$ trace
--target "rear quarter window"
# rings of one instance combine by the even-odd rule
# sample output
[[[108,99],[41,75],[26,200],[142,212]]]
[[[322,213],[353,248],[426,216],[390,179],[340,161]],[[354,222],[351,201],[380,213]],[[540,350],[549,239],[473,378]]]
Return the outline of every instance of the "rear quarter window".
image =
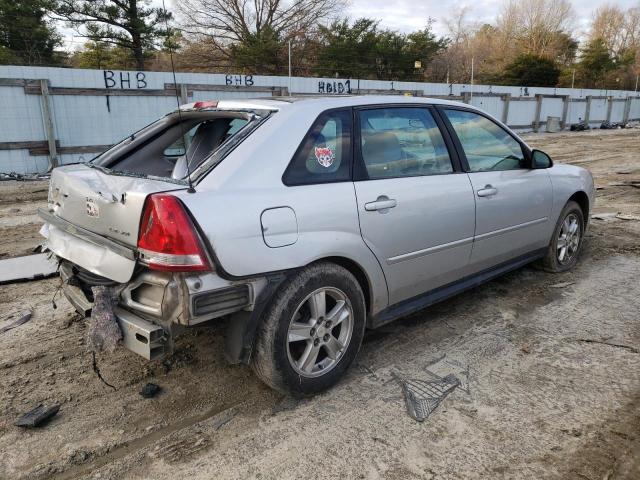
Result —
[[[349,181],[351,176],[351,161],[352,155],[351,136],[352,122],[350,110],[339,110],[324,113],[320,115],[302,141],[283,176],[283,182],[289,186]]]

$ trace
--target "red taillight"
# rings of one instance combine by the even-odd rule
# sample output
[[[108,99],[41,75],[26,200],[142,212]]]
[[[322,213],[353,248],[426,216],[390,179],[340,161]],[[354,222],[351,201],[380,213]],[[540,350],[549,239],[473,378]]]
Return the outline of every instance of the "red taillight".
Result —
[[[201,240],[194,225],[182,204],[176,197],[164,194],[153,194],[146,201],[141,223],[138,241],[138,247],[141,262],[156,270],[171,271],[202,271],[211,269]]]
[[[218,101],[199,101],[194,103],[194,109],[215,108],[217,107],[218,103]]]

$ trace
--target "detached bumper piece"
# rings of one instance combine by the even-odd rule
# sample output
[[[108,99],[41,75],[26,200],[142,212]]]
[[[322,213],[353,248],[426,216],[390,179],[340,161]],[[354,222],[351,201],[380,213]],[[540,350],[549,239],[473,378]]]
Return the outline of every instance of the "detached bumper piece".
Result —
[[[115,308],[114,312],[123,335],[123,343],[126,348],[140,355],[148,360],[154,360],[161,357],[165,354],[166,338],[163,328],[157,325],[143,319],[121,308]]]
[[[94,303],[89,299],[88,299],[86,294],[74,280],[74,274],[71,265],[66,262],[62,262],[60,266],[60,274],[62,281],[62,286],[63,292],[76,311],[84,317],[88,317],[90,314]]]

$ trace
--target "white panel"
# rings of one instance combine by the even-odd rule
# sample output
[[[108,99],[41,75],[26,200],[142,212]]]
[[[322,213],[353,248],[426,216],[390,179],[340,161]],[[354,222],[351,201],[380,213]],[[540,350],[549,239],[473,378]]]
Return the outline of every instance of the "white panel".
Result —
[[[563,98],[543,98],[541,108],[540,118],[540,122],[546,122],[549,116],[557,117],[562,119],[563,107]]]
[[[333,94],[364,89],[395,91],[409,90],[435,96],[458,96],[473,91],[473,104],[501,120],[503,103],[499,96],[483,96],[484,93],[512,95],[507,124],[530,130],[536,107],[535,94],[568,95],[575,99],[583,99],[587,96],[611,96],[622,99],[638,94],[630,91],[480,85],[415,82],[395,82],[382,80],[288,77],[230,74],[177,73],[176,82],[218,85],[232,85],[240,87],[237,91],[195,91],[191,100],[268,97],[270,92],[241,91],[244,86],[291,87],[291,92],[305,94]],[[173,96],[108,96],[51,95],[51,101],[57,138],[62,146],[111,145],[177,107]],[[37,79],[49,79],[51,87],[153,89],[164,89],[165,84],[174,83],[171,72],[109,71],[40,67],[0,66],[0,78]],[[25,95],[23,87],[0,87],[0,142],[21,141],[44,141],[45,136],[41,114],[41,97],[37,95]],[[0,172],[14,172],[26,173],[46,170],[48,163],[46,156],[30,156],[27,150],[0,150]],[[544,98],[540,118],[543,123],[547,116],[562,116],[562,99]],[[593,100],[590,117],[594,126],[606,118],[607,100]],[[571,102],[568,112],[568,123],[575,123],[584,118],[586,102]],[[90,154],[60,154],[60,163],[85,161],[96,155]],[[615,101],[612,108],[612,121],[622,121],[625,101]],[[629,114],[629,119],[640,119],[640,99],[633,99]],[[532,99],[518,101],[517,96]]]
[[[607,103],[606,99],[592,99],[591,103],[589,119],[589,124],[593,126],[594,125],[598,125],[602,122],[606,120],[607,112]]]

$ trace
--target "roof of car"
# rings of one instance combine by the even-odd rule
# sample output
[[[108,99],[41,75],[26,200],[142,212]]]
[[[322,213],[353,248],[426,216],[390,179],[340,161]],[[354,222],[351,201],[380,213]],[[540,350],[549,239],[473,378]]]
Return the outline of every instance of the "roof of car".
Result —
[[[346,95],[320,96],[311,95],[307,96],[276,97],[247,99],[228,99],[218,100],[217,109],[255,109],[282,110],[292,108],[308,107],[314,109],[326,109],[365,105],[396,104],[417,104],[462,105],[469,106],[460,102],[437,98],[405,96],[401,95]]]

